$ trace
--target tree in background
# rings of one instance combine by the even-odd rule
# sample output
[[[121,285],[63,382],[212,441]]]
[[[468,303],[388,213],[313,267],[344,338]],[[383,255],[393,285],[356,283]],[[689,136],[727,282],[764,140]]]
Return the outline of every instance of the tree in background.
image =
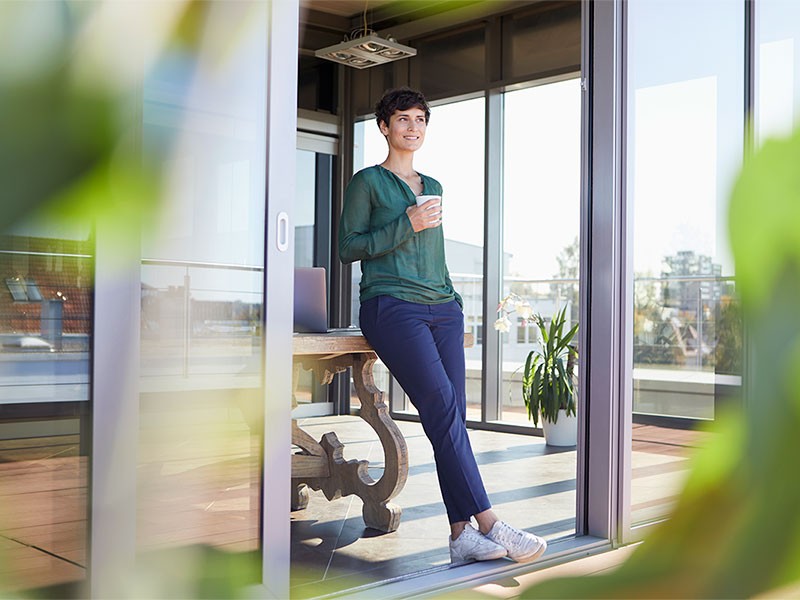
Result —
[[[724,296],[718,307],[717,312],[715,331],[715,348],[714,352],[715,372],[724,374],[741,375],[743,364],[743,328],[740,302],[736,298],[729,296]]]
[[[558,273],[554,275],[554,279],[563,280],[575,280],[564,283],[551,283],[551,289],[554,297],[561,297],[565,302],[561,304],[569,304],[571,308],[569,322],[573,323],[579,321],[579,303],[578,288],[580,248],[578,235],[570,245],[564,247],[556,258],[559,266]]]
[[[661,293],[655,280],[647,275],[644,280],[635,282],[634,287],[633,362],[634,366],[655,364],[664,365],[682,364],[678,356],[678,346],[673,327],[665,316],[665,308],[661,301]]]

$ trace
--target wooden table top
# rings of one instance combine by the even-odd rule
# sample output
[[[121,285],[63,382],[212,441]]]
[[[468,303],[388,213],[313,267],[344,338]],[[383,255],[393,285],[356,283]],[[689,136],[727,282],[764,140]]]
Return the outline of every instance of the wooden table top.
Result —
[[[297,356],[302,355],[334,355],[373,352],[373,350],[358,328],[336,329],[326,333],[295,333],[293,337],[293,354]],[[474,336],[470,333],[465,333],[464,340],[464,347],[468,348],[474,346]]]
[[[344,329],[332,330],[326,333],[295,333],[293,337],[293,355],[341,354],[372,352],[373,350],[358,328],[348,328]]]

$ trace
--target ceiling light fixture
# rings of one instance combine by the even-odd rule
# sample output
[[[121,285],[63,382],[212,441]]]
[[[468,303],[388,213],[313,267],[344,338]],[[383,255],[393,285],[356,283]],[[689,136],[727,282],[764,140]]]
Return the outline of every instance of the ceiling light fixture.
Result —
[[[400,44],[390,36],[383,38],[367,27],[367,8],[365,3],[363,19],[363,27],[353,30],[341,43],[315,51],[315,56],[359,69],[368,68],[380,64],[411,57],[416,55],[416,49]]]

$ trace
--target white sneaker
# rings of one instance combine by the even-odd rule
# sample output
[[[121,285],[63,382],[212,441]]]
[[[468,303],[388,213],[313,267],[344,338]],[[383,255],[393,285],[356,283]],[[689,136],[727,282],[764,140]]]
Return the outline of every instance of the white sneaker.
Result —
[[[475,560],[478,561],[498,559],[506,556],[507,552],[504,547],[490,540],[469,524],[467,524],[464,530],[456,540],[449,538],[449,545],[451,561],[452,564],[459,564]]]
[[[533,534],[515,528],[502,521],[496,521],[489,533],[485,537],[502,546],[506,549],[508,557],[517,562],[529,562],[539,557],[545,552],[547,545],[545,540]]]

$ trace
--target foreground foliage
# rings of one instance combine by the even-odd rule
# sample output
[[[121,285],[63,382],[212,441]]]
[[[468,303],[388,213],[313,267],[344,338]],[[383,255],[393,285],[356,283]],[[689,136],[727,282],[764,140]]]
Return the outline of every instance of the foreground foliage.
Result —
[[[552,580],[526,590],[522,598],[744,598],[779,589],[778,594],[797,595],[800,574],[800,479],[795,474],[795,462],[800,451],[800,319],[797,309],[800,290],[800,130],[791,139],[767,142],[744,168],[735,187],[730,205],[730,230],[748,349],[744,387],[745,399],[740,408],[717,418],[714,441],[696,454],[687,484],[671,517],[644,542],[618,570],[608,575]]]

